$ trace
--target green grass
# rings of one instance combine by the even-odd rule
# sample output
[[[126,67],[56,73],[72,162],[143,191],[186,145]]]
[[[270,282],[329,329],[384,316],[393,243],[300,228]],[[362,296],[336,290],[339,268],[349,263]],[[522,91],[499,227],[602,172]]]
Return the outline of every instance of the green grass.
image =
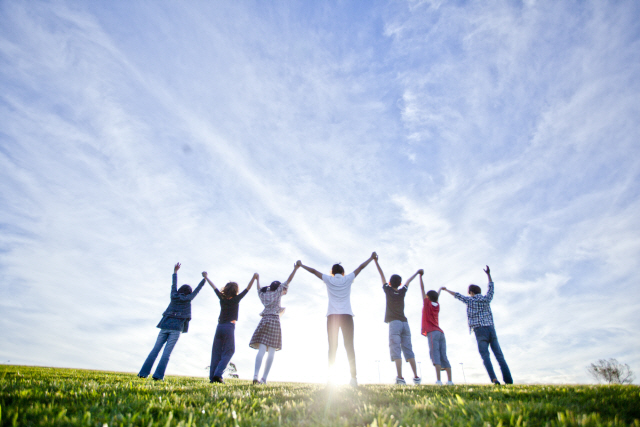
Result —
[[[233,380],[224,385],[213,385],[203,378],[167,377],[163,383],[139,379],[134,374],[2,365],[0,369],[0,424],[4,426],[53,425],[104,426],[245,426],[296,425],[449,426],[640,426],[640,388],[636,386],[572,386],[520,385],[496,387],[488,385],[418,386],[365,385],[355,389],[347,387],[327,388],[323,385],[295,383],[274,383],[264,386],[253,386],[248,381]]]

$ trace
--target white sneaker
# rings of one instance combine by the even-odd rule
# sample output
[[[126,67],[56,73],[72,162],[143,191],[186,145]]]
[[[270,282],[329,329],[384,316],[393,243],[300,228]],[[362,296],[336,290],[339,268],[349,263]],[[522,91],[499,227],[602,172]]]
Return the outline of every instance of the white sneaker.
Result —
[[[437,380],[435,384],[438,385],[442,385],[442,383],[439,379],[438,382]]]
[[[267,382],[263,377],[259,382],[259,384],[263,385],[267,383]]]
[[[395,383],[398,385],[406,385],[406,381],[402,378],[398,377],[396,377]]]
[[[420,385],[421,383],[421,377],[414,377],[413,380],[414,385]]]
[[[448,381],[446,385],[450,385],[451,386],[455,384],[451,381]]]
[[[350,383],[349,383],[351,387],[357,388],[358,387],[358,383],[356,378],[351,378]]]

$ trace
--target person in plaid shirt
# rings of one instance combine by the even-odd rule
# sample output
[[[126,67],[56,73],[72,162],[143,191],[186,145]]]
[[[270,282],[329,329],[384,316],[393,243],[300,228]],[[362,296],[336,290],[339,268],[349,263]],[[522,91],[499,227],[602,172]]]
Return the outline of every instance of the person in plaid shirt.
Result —
[[[499,365],[502,372],[503,379],[506,384],[512,384],[513,380],[507,364],[498,342],[493,320],[490,304],[493,298],[494,290],[494,284],[490,272],[489,266],[486,266],[486,270],[482,270],[488,275],[488,292],[484,297],[481,293],[481,289],[478,285],[471,284],[468,289],[469,296],[464,296],[459,293],[450,291],[444,287],[442,289],[446,291],[467,305],[467,312],[469,328],[475,333],[479,352],[492,383],[496,384],[500,384],[496,377],[491,361],[488,349],[490,346]]]
[[[262,318],[257,327],[251,339],[249,346],[258,350],[255,365],[253,384],[266,384],[267,378],[276,352],[282,349],[282,337],[280,321],[280,317],[283,313],[285,309],[281,306],[281,297],[287,293],[290,284],[299,266],[296,263],[292,272],[286,282],[273,281],[270,286],[260,287],[259,278],[257,283],[258,295],[265,309],[259,314]],[[262,379],[258,382],[258,377],[264,355],[268,352],[268,355]]]

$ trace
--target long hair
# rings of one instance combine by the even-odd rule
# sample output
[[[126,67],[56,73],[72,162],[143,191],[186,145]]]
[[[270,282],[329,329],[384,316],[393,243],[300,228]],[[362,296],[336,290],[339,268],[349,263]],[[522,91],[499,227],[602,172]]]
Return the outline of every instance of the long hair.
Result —
[[[228,299],[232,298],[238,294],[238,292],[239,288],[237,283],[235,282],[228,282],[224,287],[221,292],[224,298]]]

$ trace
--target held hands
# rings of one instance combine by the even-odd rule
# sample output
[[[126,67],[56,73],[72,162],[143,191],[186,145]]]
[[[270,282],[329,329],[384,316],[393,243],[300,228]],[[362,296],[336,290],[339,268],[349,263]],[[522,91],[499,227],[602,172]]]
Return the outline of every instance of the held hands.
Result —
[[[419,269],[417,272],[417,275],[418,273],[421,277],[424,273],[424,270],[423,269]]]
[[[202,273],[203,278],[207,279],[205,278],[207,278],[207,273],[208,272],[204,271]]]
[[[298,268],[302,266],[302,262],[299,260],[297,260],[295,264],[295,267]]]
[[[376,252],[374,252],[376,251],[372,252],[370,259],[378,261],[376,260],[378,260],[378,256]]]
[[[179,262],[175,264],[174,269],[174,274],[177,273],[178,270],[180,269],[181,265]]]

